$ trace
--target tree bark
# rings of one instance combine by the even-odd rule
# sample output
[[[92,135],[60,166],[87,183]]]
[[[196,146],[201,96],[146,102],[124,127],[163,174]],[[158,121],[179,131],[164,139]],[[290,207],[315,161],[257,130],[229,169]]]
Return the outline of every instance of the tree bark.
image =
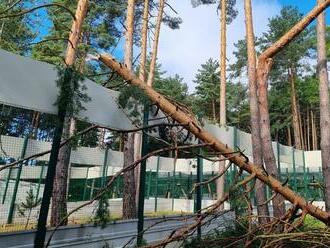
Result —
[[[54,184],[52,199],[52,206],[51,218],[50,222],[51,226],[56,226],[61,223],[63,217],[67,215],[67,198],[68,176],[70,161],[71,147],[69,143],[61,148],[59,153]],[[75,20],[72,25],[66,52],[65,63],[68,66],[73,66],[75,62],[76,56],[76,51],[78,44],[80,40],[80,35],[82,30],[82,26],[85,18],[87,14],[88,6],[88,0],[79,0],[76,11],[75,16]],[[65,122],[63,133],[63,139],[67,139],[70,135],[70,131],[72,131],[72,127],[71,122],[69,117],[66,117]],[[62,224],[67,225],[67,221]]]
[[[289,70],[289,75],[291,94],[291,103],[292,119],[292,123],[294,136],[295,148],[301,150],[303,146],[302,145],[301,135],[300,120],[299,115],[297,98],[296,91],[295,69],[292,66]]]
[[[139,73],[139,77],[142,81],[146,81],[146,69],[147,49],[147,36],[148,32],[149,16],[149,0],[144,0],[143,22],[141,34],[141,52]]]
[[[292,146],[292,139],[291,132],[291,128],[289,125],[287,128],[287,142],[288,146]]]
[[[227,4],[227,0],[221,0],[221,2],[220,33],[221,46],[220,50],[220,113],[220,118],[219,120],[222,127],[226,126],[226,45],[227,47],[226,40],[226,36]],[[217,192],[217,198],[218,200],[223,198],[225,193],[224,191],[225,179],[225,175],[221,176],[216,182]],[[226,164],[224,161],[219,161],[219,174],[222,174]],[[218,210],[223,210],[225,205],[221,205]]]
[[[250,119],[251,127],[251,136],[252,142],[253,160],[254,164],[260,167],[264,166],[263,165],[262,150],[260,132],[260,125],[259,121],[260,117],[259,111],[257,91],[256,59],[255,42],[253,23],[252,11],[251,0],[246,0],[244,1],[246,32],[247,49],[248,61],[248,71],[249,89],[250,111],[251,121]],[[269,216],[269,212],[268,205],[261,203],[267,202],[266,195],[266,190],[265,186],[261,181],[257,179],[255,189],[258,216]],[[263,224],[270,220],[268,218],[259,218],[259,223]]]
[[[317,134],[316,127],[316,120],[315,115],[313,110],[311,111],[312,125],[312,140],[313,150],[317,150],[318,148]]]
[[[136,198],[135,178],[134,171],[130,171],[124,174],[123,204],[123,219],[131,219],[136,218]],[[132,65],[133,57],[133,40],[134,26],[135,4],[135,0],[128,0],[127,12],[126,19],[126,31],[125,36],[126,40],[125,45],[125,55],[124,62],[128,70],[131,71],[133,70],[133,63]],[[124,135],[124,168],[128,166],[134,162],[135,149],[134,134],[130,133]]]
[[[151,59],[149,73],[147,83],[150,86],[152,86],[154,80],[157,57],[159,41],[160,32],[161,28],[161,24],[163,19],[164,8],[165,4],[165,0],[160,0],[159,3],[157,20],[156,25],[155,35],[154,40],[152,53],[152,57]]]
[[[320,84],[319,86],[320,98],[320,116],[321,146],[322,168],[325,187],[325,201],[326,211],[330,211],[330,132],[329,93],[329,85],[327,65],[326,44],[326,34],[325,13],[321,13],[317,20],[317,40],[318,62],[317,67]],[[318,4],[322,4],[325,0],[317,0]]]
[[[233,150],[215,138],[200,126],[193,115],[188,114],[177,105],[171,102],[164,97],[138,78],[109,55],[98,55],[97,59],[113,70],[124,79],[132,85],[137,87],[142,90],[151,101],[159,106],[162,111],[179,123],[185,126],[185,128],[206,144],[209,144],[211,149],[220,153],[237,166],[248,173],[254,175],[263,182],[268,185],[277,193],[284,196],[289,201],[305,211],[309,214],[327,224],[330,224],[330,214],[313,205],[287,187],[282,185],[282,183],[273,177],[270,172],[267,176],[264,170],[247,160],[244,156],[238,155],[233,155]]]
[[[311,144],[310,139],[310,117],[309,110],[307,107],[307,113],[306,111],[307,117],[306,123],[307,127],[307,133],[306,131],[307,135],[307,140],[306,138],[307,142],[307,150],[310,151],[311,149],[310,142]]]
[[[272,140],[270,130],[270,123],[268,107],[268,86],[267,82],[270,69],[272,65],[272,59],[259,59],[258,67],[257,71],[258,93],[260,117],[260,131],[263,157],[267,172],[273,177],[278,180],[279,176],[275,157],[272,145]],[[272,200],[273,206],[274,217],[279,218],[285,214],[285,209],[284,198],[280,195],[278,195]]]
[[[136,195],[135,180],[134,170],[129,170],[128,172],[124,173],[124,177],[123,200],[123,219],[132,219],[136,218],[137,214],[136,207],[136,198],[135,200]],[[124,167],[125,167],[129,166],[133,161],[134,163],[134,135],[129,135],[131,134],[126,135],[125,133],[124,138]]]

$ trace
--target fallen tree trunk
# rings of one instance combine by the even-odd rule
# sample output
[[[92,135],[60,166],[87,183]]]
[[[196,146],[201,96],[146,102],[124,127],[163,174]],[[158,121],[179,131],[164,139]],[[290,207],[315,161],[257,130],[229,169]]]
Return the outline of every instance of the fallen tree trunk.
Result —
[[[162,111],[167,114],[176,121],[181,124],[203,142],[212,144],[211,148],[222,153],[224,157],[226,157],[233,163],[243,170],[253,175],[260,180],[271,187],[276,192],[280,194],[294,205],[300,208],[321,221],[330,226],[330,214],[324,211],[310,203],[286,186],[283,186],[282,183],[266,173],[262,168],[253,164],[242,154],[235,156],[231,153],[235,152],[226,145],[222,143],[201,127],[194,117],[185,111],[182,107],[171,102],[153,89],[129,71],[123,64],[119,63],[109,55],[100,55],[96,58],[117,73],[130,84],[138,87],[148,96],[153,103],[157,104]]]

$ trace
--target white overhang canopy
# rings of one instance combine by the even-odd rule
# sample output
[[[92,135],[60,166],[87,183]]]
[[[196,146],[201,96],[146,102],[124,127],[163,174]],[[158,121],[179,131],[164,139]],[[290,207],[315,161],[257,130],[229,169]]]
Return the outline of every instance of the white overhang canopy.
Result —
[[[58,73],[55,66],[10,53],[0,49],[0,103],[7,105],[57,115],[57,107],[54,103],[56,102],[58,94],[58,88],[56,84]],[[91,100],[82,104],[86,110],[81,110],[76,117],[77,119],[84,120],[91,123],[122,130],[132,129],[133,125],[116,101],[118,96],[118,92],[107,89],[86,78],[83,82],[87,88],[85,92]]]

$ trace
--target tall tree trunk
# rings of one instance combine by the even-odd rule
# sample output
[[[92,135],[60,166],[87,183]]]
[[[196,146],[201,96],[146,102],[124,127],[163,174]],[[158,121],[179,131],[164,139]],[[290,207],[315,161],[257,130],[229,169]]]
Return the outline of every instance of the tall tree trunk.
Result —
[[[123,204],[123,219],[131,219],[136,218],[136,203],[135,196],[136,198],[135,177],[134,170],[130,170],[124,174]],[[134,22],[135,4],[135,0],[128,0],[127,12],[126,19],[126,31],[125,36],[126,40],[125,47],[125,59],[124,63],[126,64],[128,70],[133,71],[133,65],[132,63],[133,59],[133,44]],[[134,162],[135,149],[134,134],[130,133],[131,134],[124,134],[124,168],[128,166]]]
[[[165,0],[160,0],[159,3],[157,20],[156,25],[154,41],[153,45],[152,56],[151,60],[150,65],[149,73],[147,83],[150,86],[152,86],[154,78],[156,65],[157,59],[158,47],[159,43],[159,39],[161,27],[161,25],[163,18],[165,2]]]
[[[52,199],[51,226],[55,226],[59,224],[64,216],[66,216],[67,212],[67,195],[68,175],[69,169],[71,148],[70,143],[62,147],[59,152],[58,161],[56,169]],[[65,64],[68,66],[73,66],[75,62],[76,49],[80,40],[80,35],[82,30],[82,26],[87,13],[88,5],[88,0],[79,0],[75,14],[76,20],[73,22],[68,42],[65,60]],[[66,117],[65,122],[63,133],[63,139],[67,139],[74,128],[70,121],[71,117]],[[62,223],[67,225],[67,220],[66,223]]]
[[[256,59],[255,42],[253,23],[252,11],[251,0],[244,0],[245,13],[246,35],[247,46],[248,64],[249,90],[251,125],[251,134],[252,142],[253,160],[254,164],[260,167],[263,167],[262,149],[260,133],[260,125],[259,121],[260,117],[259,111],[257,91]],[[262,203],[266,202],[266,190],[265,186],[261,181],[257,179],[255,189],[258,216],[269,216],[269,212],[268,205],[262,205]],[[262,224],[268,221],[268,218],[259,218],[259,223]]]
[[[268,104],[268,77],[272,64],[272,58],[293,40],[321,13],[330,5],[330,0],[326,0],[321,4],[317,6],[295,25],[284,35],[271,46],[268,48],[259,56],[258,63],[257,75],[259,98],[260,124],[262,145],[265,165],[269,174],[278,179],[278,172],[272,144],[270,129],[270,122]],[[284,198],[278,194],[273,200],[274,217],[281,217],[285,212]]]
[[[141,35],[141,53],[140,58],[139,73],[139,77],[142,81],[146,81],[146,71],[147,49],[148,28],[149,20],[149,0],[144,0],[143,22],[142,26]],[[134,141],[135,151],[134,159],[135,161],[140,159],[141,157],[142,141],[142,133],[136,133],[134,137]],[[136,194],[136,204],[138,204],[139,191],[140,177],[140,165],[139,165],[135,167],[135,172]]]
[[[274,177],[274,178],[279,179],[279,175],[276,163],[276,161],[272,145],[271,133],[270,132],[270,123],[268,105],[268,83],[267,85],[268,76],[272,63],[271,59],[267,59],[259,58],[257,73],[258,89],[258,93],[260,116],[260,128],[261,140],[263,155],[264,162],[268,173]],[[273,206],[274,217],[279,218],[285,214],[285,209],[284,198],[280,195],[278,195],[272,200]]]
[[[291,94],[291,103],[292,119],[292,123],[294,136],[295,148],[298,149],[302,149],[302,144],[300,128],[300,120],[299,115],[297,98],[296,91],[295,69],[292,66],[289,70],[289,75]]]
[[[327,65],[326,44],[326,34],[325,13],[321,13],[317,20],[317,40],[318,62],[317,66],[319,79],[320,83],[319,87],[320,95],[320,117],[321,145],[322,167],[324,181],[325,187],[325,201],[326,211],[330,211],[330,132],[329,93],[329,85]],[[324,3],[324,0],[317,0],[318,4]]]
[[[221,15],[220,19],[221,23],[220,33],[221,35],[220,40],[221,38],[220,65],[220,124],[222,127],[226,126],[226,44],[226,36],[227,4],[227,0],[221,0]],[[225,175],[218,179],[216,183],[217,189],[217,199],[222,199],[225,193],[224,191],[225,179]],[[223,172],[226,163],[222,160],[219,164],[219,175]],[[220,205],[219,211],[224,209],[224,205]]]

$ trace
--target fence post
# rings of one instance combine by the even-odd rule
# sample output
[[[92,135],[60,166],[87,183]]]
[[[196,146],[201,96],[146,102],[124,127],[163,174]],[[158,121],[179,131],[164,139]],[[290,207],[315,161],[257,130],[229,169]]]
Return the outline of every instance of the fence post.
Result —
[[[7,224],[12,224],[14,212],[15,210],[15,205],[17,194],[18,188],[22,170],[23,164],[23,162],[19,164],[17,169],[18,169],[15,183],[12,197],[10,207],[8,216],[7,220]],[[28,134],[24,139],[23,145],[20,158],[23,159],[25,156],[27,148],[29,138]]]
[[[146,160],[143,160],[140,164],[140,182],[139,186],[138,205],[138,217],[137,238],[137,245],[138,247],[142,246],[143,242],[144,217],[144,210],[145,188],[146,166]],[[144,157],[148,152],[148,136],[145,130],[143,130],[142,137],[142,146],[141,157]],[[147,103],[144,107],[143,121],[143,125],[145,128],[148,124],[149,112],[149,106]]]
[[[172,200],[172,211],[174,211],[174,193],[176,189],[176,163],[175,161],[173,175],[173,180],[172,180],[173,182],[171,188],[172,193],[171,191]]]
[[[88,180],[89,172],[90,167],[87,167],[87,170],[85,180],[84,188],[83,197],[83,201],[85,201],[86,193],[88,184]]]
[[[150,168],[149,173],[149,179],[148,177],[149,181],[148,179],[147,192],[147,199],[151,198],[150,197],[151,186],[152,176],[152,171]]]
[[[158,155],[157,160],[156,176],[155,187],[155,201],[154,212],[157,212],[158,196],[158,181],[160,161],[160,157]]]
[[[281,182],[281,170],[280,155],[280,146],[279,142],[276,142],[277,146],[277,163],[278,167],[279,179]]]
[[[103,167],[102,178],[101,183],[101,187],[102,189],[105,185],[107,175],[108,167],[108,159],[109,145],[107,145],[105,151],[104,160]]]
[[[202,206],[202,187],[200,184],[196,189],[196,211],[195,211],[200,217]],[[203,166],[203,159],[200,157],[198,157],[197,160],[197,184],[199,184],[202,182]],[[201,239],[201,225],[199,224],[197,228],[197,235],[198,239]]]
[[[294,182],[294,187],[293,187],[296,192],[297,192],[297,177],[296,172],[295,157],[295,149],[296,148],[292,147],[292,158],[293,168],[293,172],[294,176],[293,174]]]
[[[44,163],[43,161],[42,166],[39,178],[37,191],[36,196],[36,201],[38,201],[40,189],[43,176],[44,172],[45,162]]]
[[[2,200],[2,204],[6,203],[5,202],[6,197],[7,193],[10,180],[11,177],[12,167],[10,167],[8,172],[7,181],[6,179],[6,184]]]
[[[303,151],[303,170],[304,184],[305,194],[305,198],[309,199],[308,198],[308,186],[307,177],[306,170],[305,155],[305,151]]]
[[[44,243],[47,229],[46,227],[49,209],[51,196],[52,194],[57,162],[60,149],[61,141],[66,113],[66,104],[60,104],[58,110],[58,116],[51,150],[50,157],[47,170],[47,174],[45,182],[44,190],[39,215],[38,221],[37,230],[35,234],[34,245],[35,248],[40,248],[44,247]],[[69,75],[65,75],[65,81],[72,81]]]

